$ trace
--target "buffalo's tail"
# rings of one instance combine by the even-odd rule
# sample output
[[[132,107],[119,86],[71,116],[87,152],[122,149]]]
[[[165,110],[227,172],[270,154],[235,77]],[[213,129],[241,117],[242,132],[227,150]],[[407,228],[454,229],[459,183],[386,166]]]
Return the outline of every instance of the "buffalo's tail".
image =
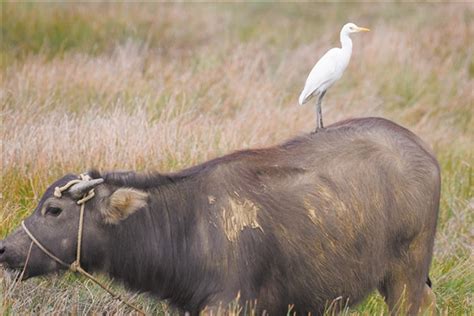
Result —
[[[429,276],[428,275],[426,282],[426,283],[431,289],[432,285],[432,282]]]

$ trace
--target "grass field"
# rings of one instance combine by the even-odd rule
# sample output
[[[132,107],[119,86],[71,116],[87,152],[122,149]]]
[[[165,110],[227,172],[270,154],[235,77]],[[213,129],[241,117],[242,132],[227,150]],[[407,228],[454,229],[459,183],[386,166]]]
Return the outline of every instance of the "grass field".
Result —
[[[353,35],[354,48],[351,62],[343,77],[327,94],[323,108],[326,124],[350,117],[384,116],[414,131],[434,149],[442,168],[442,200],[431,276],[441,315],[474,315],[474,122],[474,5],[470,4],[310,4],[139,4],[43,4],[2,2],[1,39],[1,179],[0,238],[5,237],[32,211],[48,184],[65,173],[79,173],[94,167],[104,170],[121,169],[174,171],[238,149],[277,144],[292,136],[308,132],[314,128],[314,106],[297,107],[297,97],[314,62],[329,48],[339,45],[339,29],[347,20],[371,28],[373,32]],[[70,274],[34,279],[18,284],[0,270],[0,313],[16,315],[56,313],[82,314],[103,312],[126,313],[126,309],[89,282]],[[377,293],[358,306],[343,313],[366,315],[387,313],[383,301]],[[138,296],[113,285],[150,313],[164,313],[168,307],[143,294]]]

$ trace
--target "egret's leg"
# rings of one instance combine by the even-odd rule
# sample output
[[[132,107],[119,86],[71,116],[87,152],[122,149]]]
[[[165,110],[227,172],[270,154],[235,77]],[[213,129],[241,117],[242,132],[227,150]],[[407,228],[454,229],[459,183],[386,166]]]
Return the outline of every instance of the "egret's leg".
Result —
[[[317,116],[317,126],[315,131],[316,133],[319,129],[323,129],[322,109],[321,106],[322,100],[326,92],[327,91],[323,91],[320,95],[317,102],[317,110],[316,108],[317,113],[316,118]]]
[[[316,102],[316,120],[316,127],[314,131],[311,133],[317,133],[319,129],[320,119],[319,121],[320,103],[321,99],[320,96],[319,96]]]

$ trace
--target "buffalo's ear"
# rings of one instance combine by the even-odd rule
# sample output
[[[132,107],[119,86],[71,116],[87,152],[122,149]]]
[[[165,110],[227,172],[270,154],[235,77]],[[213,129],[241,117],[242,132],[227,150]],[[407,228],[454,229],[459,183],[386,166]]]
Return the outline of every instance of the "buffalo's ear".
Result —
[[[145,192],[137,189],[129,188],[121,188],[113,192],[109,198],[108,202],[101,210],[103,217],[105,222],[111,224],[116,224],[125,219],[130,215],[147,205],[148,194]]]

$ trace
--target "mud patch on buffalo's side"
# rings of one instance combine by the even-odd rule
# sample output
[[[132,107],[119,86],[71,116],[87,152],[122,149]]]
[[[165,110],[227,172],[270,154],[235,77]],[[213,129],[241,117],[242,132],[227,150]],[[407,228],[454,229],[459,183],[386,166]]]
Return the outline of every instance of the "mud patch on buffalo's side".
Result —
[[[319,219],[316,214],[316,210],[314,206],[311,204],[309,200],[305,198],[304,201],[304,205],[310,219],[313,223],[314,224],[319,225],[317,224],[321,224]]]
[[[209,195],[208,198],[208,204],[211,205],[215,204],[216,200],[216,197],[211,195]]]
[[[245,228],[260,229],[263,233],[263,229],[257,221],[257,214],[259,211],[259,207],[251,200],[243,198],[238,197],[229,197],[228,206],[222,208],[223,224],[224,231],[228,240],[232,242],[237,240],[241,231]]]

